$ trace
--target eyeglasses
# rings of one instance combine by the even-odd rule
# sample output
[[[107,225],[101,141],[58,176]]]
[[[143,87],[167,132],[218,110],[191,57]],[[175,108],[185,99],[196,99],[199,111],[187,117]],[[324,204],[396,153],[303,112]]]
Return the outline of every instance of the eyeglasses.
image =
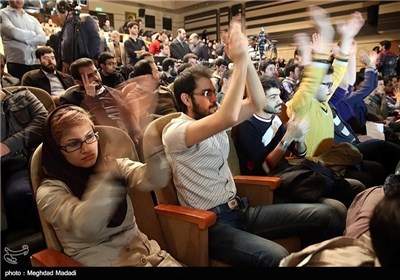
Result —
[[[329,88],[331,88],[333,86],[333,82],[325,82],[327,83],[322,82],[321,84],[327,86]]]
[[[194,95],[202,96],[205,97],[210,98],[215,95],[216,95],[215,90],[207,89],[206,90],[202,90],[200,94],[195,94],[194,92]]]
[[[78,150],[82,148],[83,144],[83,143],[90,144],[94,143],[94,142],[98,141],[99,137],[98,132],[94,133],[93,131],[92,133],[88,134],[84,140],[83,141],[79,141],[79,140],[71,142],[68,144],[64,146],[58,146],[59,148],[68,153],[70,153]]]

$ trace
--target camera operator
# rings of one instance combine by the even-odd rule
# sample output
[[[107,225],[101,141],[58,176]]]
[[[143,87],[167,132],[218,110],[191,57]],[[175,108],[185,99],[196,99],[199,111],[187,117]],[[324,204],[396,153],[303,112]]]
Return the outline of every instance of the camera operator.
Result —
[[[256,66],[259,62],[260,58],[260,54],[258,50],[257,37],[256,35],[252,35],[248,36],[248,52],[253,64],[254,65]]]
[[[101,40],[98,32],[98,28],[93,18],[88,14],[80,14],[80,9],[78,1],[73,1],[71,5],[67,0],[61,0],[56,4],[57,13],[60,18],[63,25],[60,36],[60,48],[59,53],[62,64],[62,72],[67,73],[69,72],[69,65],[79,58],[86,57],[94,60],[96,66],[97,64],[96,60],[100,50]]]
[[[263,60],[267,57],[265,57],[265,53],[273,47],[273,45],[269,39],[268,38],[268,33],[265,32],[263,27],[262,27],[258,36],[258,43],[259,55],[262,61]]]

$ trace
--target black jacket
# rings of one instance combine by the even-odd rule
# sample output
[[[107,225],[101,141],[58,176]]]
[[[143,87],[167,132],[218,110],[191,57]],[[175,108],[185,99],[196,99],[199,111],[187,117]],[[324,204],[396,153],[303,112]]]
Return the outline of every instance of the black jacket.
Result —
[[[2,103],[5,122],[5,127],[2,126],[2,133],[1,138],[2,142],[8,146],[11,152],[6,156],[1,158],[2,163],[6,162],[16,155],[21,155],[22,154],[28,158],[33,151],[42,141],[42,130],[43,124],[48,113],[42,103],[29,91],[25,89],[18,89],[11,92],[3,89],[6,95]]]
[[[22,82],[22,85],[27,86],[29,86],[41,88],[45,90],[50,94],[51,94],[51,87],[49,79],[47,77],[44,72],[40,69],[36,70],[33,70],[28,73]],[[75,82],[72,76],[61,72],[62,71],[56,71],[56,74],[59,79],[65,90],[74,85],[75,85]]]

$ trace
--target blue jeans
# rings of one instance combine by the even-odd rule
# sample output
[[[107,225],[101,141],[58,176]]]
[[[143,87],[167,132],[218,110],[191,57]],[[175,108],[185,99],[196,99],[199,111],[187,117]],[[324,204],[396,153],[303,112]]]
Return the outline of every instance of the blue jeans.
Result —
[[[289,204],[276,204],[253,207],[236,211],[222,213],[218,215],[216,224],[209,229],[209,247],[211,257],[235,266],[252,266],[271,267],[278,266],[281,259],[288,255],[288,251],[280,245],[269,239],[282,238],[297,235],[302,239],[303,246],[305,246],[337,236],[342,235],[345,225],[343,220],[339,216],[335,208],[329,205],[316,203],[310,204],[291,203]]]

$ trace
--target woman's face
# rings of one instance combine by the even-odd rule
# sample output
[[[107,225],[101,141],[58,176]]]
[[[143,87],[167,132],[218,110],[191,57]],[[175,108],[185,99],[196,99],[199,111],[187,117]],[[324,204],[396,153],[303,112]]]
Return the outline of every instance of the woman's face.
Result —
[[[67,152],[61,148],[61,152],[69,163],[77,167],[86,168],[92,167],[96,162],[98,155],[98,142],[96,137],[94,134],[92,126],[89,123],[82,126],[76,126],[72,128],[66,130],[60,141],[59,146],[64,146],[64,147],[68,145],[70,150],[78,147],[82,144],[81,148],[71,152]]]

